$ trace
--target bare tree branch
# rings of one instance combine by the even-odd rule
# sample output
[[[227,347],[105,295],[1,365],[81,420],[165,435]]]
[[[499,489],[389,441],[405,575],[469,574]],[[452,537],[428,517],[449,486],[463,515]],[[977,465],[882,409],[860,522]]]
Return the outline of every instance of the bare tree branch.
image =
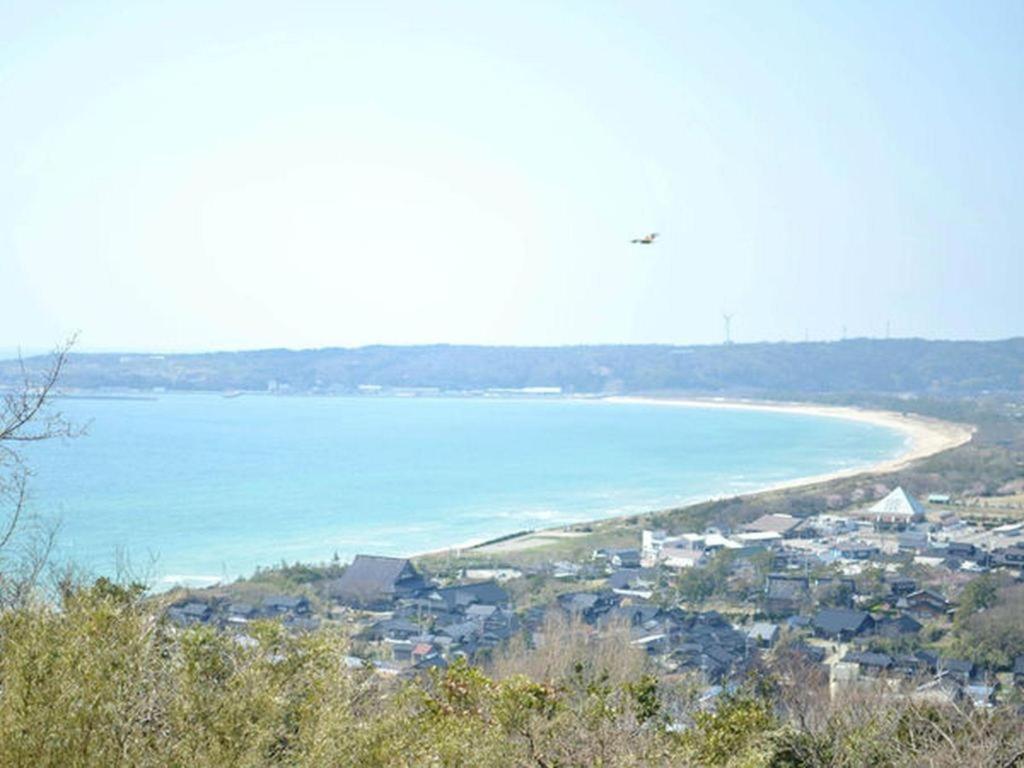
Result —
[[[27,513],[29,469],[19,449],[24,444],[78,436],[84,431],[76,427],[59,412],[51,409],[52,399],[57,395],[57,386],[77,337],[73,336],[56,347],[48,365],[34,375],[19,354],[18,362],[19,381],[0,398],[0,602],[9,605],[24,601],[33,593],[52,550],[56,527],[26,525],[29,521]]]
[[[76,435],[76,429],[59,413],[46,413],[46,408],[50,401],[67,361],[70,350],[76,341],[76,335],[54,349],[50,365],[35,380],[25,367],[24,360],[19,357],[22,383],[16,391],[5,393],[0,411],[0,444],[7,442],[31,442]]]
[[[27,493],[27,475],[25,471],[15,472],[14,478],[10,481],[5,495],[13,497],[12,510],[9,514],[7,522],[0,531],[0,551],[7,545],[16,529],[25,505]]]

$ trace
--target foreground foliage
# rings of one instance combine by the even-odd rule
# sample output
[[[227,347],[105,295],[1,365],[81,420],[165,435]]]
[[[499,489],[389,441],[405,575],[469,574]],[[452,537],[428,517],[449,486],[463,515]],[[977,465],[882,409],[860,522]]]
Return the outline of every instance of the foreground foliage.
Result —
[[[251,626],[252,642],[243,643],[203,626],[176,634],[151,616],[135,591],[101,581],[88,589],[66,590],[59,608],[29,605],[0,615],[0,766],[639,766],[643,765],[808,766],[1012,765],[1024,752],[1021,722],[1009,713],[979,713],[881,700],[810,704],[798,679],[787,694],[783,676],[768,676],[721,699],[713,712],[694,708],[686,693],[659,683],[621,641],[589,646],[570,626],[562,639],[531,654],[514,653],[495,664],[491,674],[459,662],[446,671],[403,683],[345,665],[346,638],[327,630],[293,638],[271,623]]]

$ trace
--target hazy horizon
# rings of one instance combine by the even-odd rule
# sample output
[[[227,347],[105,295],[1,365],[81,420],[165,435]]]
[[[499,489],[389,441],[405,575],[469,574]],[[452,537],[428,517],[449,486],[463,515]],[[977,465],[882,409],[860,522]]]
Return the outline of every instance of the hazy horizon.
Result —
[[[0,167],[5,171],[0,190],[0,348],[43,351],[78,329],[81,350],[158,352],[448,343],[523,346],[720,343],[727,312],[736,342],[886,338],[1003,339],[1024,334],[1024,217],[1020,213],[1024,174],[1024,4],[883,4],[522,3],[507,7],[461,3],[185,3],[163,6],[94,2],[74,5],[0,4]],[[653,246],[630,245],[629,240],[652,230],[663,235]]]
[[[370,343],[355,345],[327,344],[313,347],[289,346],[259,346],[228,348],[166,348],[92,347],[76,343],[71,350],[76,354],[175,355],[189,355],[282,350],[296,352],[341,349],[351,350],[372,347],[437,347],[452,346],[514,348],[569,348],[573,347],[646,346],[711,347],[727,346],[721,341],[676,344],[664,342],[631,342],[621,343],[589,342],[544,345],[538,344],[466,344],[438,341],[409,344]],[[851,337],[840,339],[801,339],[797,340],[767,339],[733,342],[732,346],[787,344],[830,344],[846,342],[885,341],[899,342],[908,341],[970,343],[1001,342],[1024,339],[1024,335],[986,338],[872,337]],[[19,354],[23,357],[47,355],[54,351],[55,345],[44,347],[21,347],[10,345],[0,347],[0,360],[16,358]]]

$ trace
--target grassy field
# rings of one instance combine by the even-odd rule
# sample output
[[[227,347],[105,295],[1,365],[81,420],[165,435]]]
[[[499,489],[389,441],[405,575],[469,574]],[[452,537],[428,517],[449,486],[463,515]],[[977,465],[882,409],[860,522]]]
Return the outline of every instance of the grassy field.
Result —
[[[1015,494],[981,497],[976,496],[963,499],[960,504],[953,508],[961,517],[967,517],[983,519],[994,518],[1002,518],[1016,521],[1024,519],[1024,492]]]

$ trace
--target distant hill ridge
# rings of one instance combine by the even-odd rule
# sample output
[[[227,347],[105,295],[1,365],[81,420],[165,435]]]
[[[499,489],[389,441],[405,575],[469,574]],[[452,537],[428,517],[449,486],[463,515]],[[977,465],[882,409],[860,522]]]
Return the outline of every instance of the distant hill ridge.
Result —
[[[559,387],[566,393],[654,392],[659,391],[752,395],[776,393],[862,392],[951,396],[1024,392],[1024,337],[997,341],[937,341],[917,339],[856,339],[832,342],[734,344],[714,346],[621,345],[526,347],[436,345],[420,346],[376,346],[303,350],[276,349],[192,354],[73,354],[63,377],[64,386],[83,389],[235,390],[346,393],[368,386],[476,390],[500,388]],[[13,383],[19,375],[16,360],[0,362],[0,383]],[[26,359],[29,369],[45,365],[44,356]]]

